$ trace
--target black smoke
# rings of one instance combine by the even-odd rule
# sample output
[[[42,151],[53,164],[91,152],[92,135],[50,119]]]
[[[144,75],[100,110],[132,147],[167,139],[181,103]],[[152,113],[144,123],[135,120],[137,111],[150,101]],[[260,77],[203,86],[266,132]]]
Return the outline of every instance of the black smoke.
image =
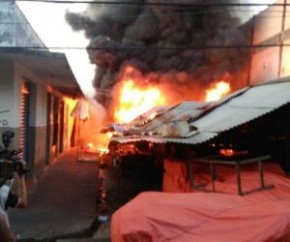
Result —
[[[247,62],[250,51],[246,48],[236,48],[232,46],[242,46],[249,43],[249,37],[240,27],[239,19],[232,14],[232,8],[228,7],[226,3],[237,3],[233,0],[168,0],[164,1],[154,0],[135,0],[127,1],[122,4],[121,0],[116,1],[116,5],[106,1],[101,4],[90,4],[83,14],[67,13],[65,18],[75,31],[84,30],[86,37],[90,39],[90,43],[87,49],[92,63],[97,65],[94,83],[96,90],[96,99],[105,106],[109,105],[112,87],[118,82],[123,69],[127,65],[135,66],[144,76],[154,77],[154,82],[159,83],[165,82],[174,88],[178,87],[179,91],[186,90],[187,94],[182,97],[190,98],[194,97],[194,87],[201,84],[207,85],[212,81],[227,78],[231,81],[237,77]],[[216,6],[220,2],[223,6]],[[189,89],[193,90],[188,94]]]

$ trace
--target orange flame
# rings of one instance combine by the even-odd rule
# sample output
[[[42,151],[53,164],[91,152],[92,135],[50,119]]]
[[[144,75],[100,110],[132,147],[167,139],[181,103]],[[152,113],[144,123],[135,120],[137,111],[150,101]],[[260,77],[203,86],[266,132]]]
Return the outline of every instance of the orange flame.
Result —
[[[219,81],[221,82],[216,83],[213,88],[206,90],[206,96],[205,100],[208,101],[216,101],[220,99],[223,96],[229,93],[230,91],[230,84],[224,81]]]
[[[234,152],[234,150],[232,149],[220,149],[219,153],[221,154],[219,155],[228,156],[233,156]]]
[[[156,106],[160,105],[164,105],[166,101],[158,87],[151,86],[146,88],[142,87],[137,87],[133,80],[127,80],[122,83],[120,90],[119,104],[114,113],[116,121],[122,123],[127,123],[131,121],[138,116]]]

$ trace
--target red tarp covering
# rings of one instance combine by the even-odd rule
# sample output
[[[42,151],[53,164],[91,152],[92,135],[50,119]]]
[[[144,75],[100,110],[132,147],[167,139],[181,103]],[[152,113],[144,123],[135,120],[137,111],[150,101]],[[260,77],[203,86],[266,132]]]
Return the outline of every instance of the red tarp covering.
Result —
[[[184,193],[146,192],[142,193],[119,209],[113,214],[111,224],[111,236],[113,242],[125,242],[136,241],[140,242],[153,241],[160,242],[164,241],[177,242],[207,242],[211,241],[220,242],[262,242],[269,241],[290,242],[290,182],[277,165],[273,164],[266,165],[265,177],[266,183],[276,185],[273,189],[256,192],[243,196],[236,195],[236,180],[235,173],[224,170],[218,172],[223,176],[223,181],[217,183],[217,188],[225,193],[214,193],[198,192]],[[247,189],[257,185],[259,183],[257,170],[247,170],[243,172],[243,188]]]
[[[164,165],[163,186],[163,191],[166,192],[184,192],[188,191],[189,187],[189,183],[187,182],[186,175],[187,171],[184,162],[179,162],[168,160],[164,160]]]

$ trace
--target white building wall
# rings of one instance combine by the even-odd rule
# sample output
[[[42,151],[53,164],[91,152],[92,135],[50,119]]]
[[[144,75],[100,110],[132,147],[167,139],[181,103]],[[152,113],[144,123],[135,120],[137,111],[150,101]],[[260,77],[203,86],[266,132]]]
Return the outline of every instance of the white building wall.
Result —
[[[47,109],[46,111],[47,95],[47,89],[46,87],[38,77],[22,66],[16,63],[15,68],[15,80],[14,78],[15,85],[14,90],[15,100],[15,109],[17,110],[17,114],[19,115],[16,119],[18,119],[17,122],[17,127],[21,126],[20,125],[20,118],[19,120],[20,115],[20,102],[21,90],[22,86],[25,81],[29,81],[35,84],[36,86],[36,97],[35,104],[36,108],[31,115],[35,117],[31,123],[30,122],[30,126],[46,126],[46,120],[47,114],[46,116]]]
[[[271,48],[267,48],[263,49],[259,52],[253,55],[252,59],[251,72],[251,77],[250,84],[260,83],[261,82],[273,80],[278,78],[278,74],[279,70],[278,65],[280,57],[279,51],[280,47],[273,47]]]
[[[37,102],[36,109],[36,119],[35,126],[46,126],[47,124],[47,90],[45,86],[38,85],[37,87],[37,91],[36,102]]]
[[[257,44],[263,42],[263,41],[272,37],[280,33],[282,28],[283,7],[281,6],[272,6],[260,14],[256,16],[255,20],[253,44]]]
[[[250,84],[273,80],[288,76],[290,75],[290,49],[286,45],[290,43],[290,10],[289,6],[283,6],[285,0],[277,0],[276,3],[282,5],[276,6],[272,6],[267,9],[256,17],[254,21],[253,42],[253,46],[266,46],[262,47],[254,48],[250,74]]]
[[[14,103],[15,103],[13,87],[14,85],[13,79],[14,80],[13,70],[14,68],[14,63],[11,61],[5,60],[0,60],[0,88],[1,92],[0,99],[0,127],[5,128],[14,127],[17,125],[16,116],[16,112]]]
[[[286,6],[285,18],[285,22],[283,38],[283,43],[284,45],[282,51],[282,56],[281,73],[281,77],[283,77],[290,76],[290,6]],[[287,3],[290,4],[290,0],[287,0]]]
[[[284,46],[282,50],[282,58],[281,71],[280,76],[283,77],[290,76],[290,46]]]
[[[289,29],[290,27],[290,6],[286,6],[286,14],[285,25],[285,29]],[[287,0],[287,4],[290,4],[290,0]]]

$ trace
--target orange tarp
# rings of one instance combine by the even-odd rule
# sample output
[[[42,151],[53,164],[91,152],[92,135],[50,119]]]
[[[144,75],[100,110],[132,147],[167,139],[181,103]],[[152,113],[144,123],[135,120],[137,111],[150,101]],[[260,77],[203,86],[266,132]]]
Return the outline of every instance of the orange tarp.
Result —
[[[164,165],[163,186],[163,191],[166,192],[186,192],[189,188],[188,189],[188,184],[186,176],[186,167],[184,163],[170,160],[164,160]]]
[[[236,180],[232,172],[224,171],[219,172],[224,178],[217,187],[224,193],[200,192],[177,193],[147,192],[142,193],[116,211],[112,216],[111,227],[111,236],[113,242],[129,242],[134,241],[142,242],[153,241],[160,242],[164,241],[177,242],[207,242],[211,241],[220,242],[266,242],[276,241],[283,242],[290,241],[290,182],[277,165],[270,164],[266,169],[265,178],[267,184],[271,183],[276,186],[272,189],[256,192],[243,196],[236,195]],[[243,183],[244,187],[250,187],[255,186],[258,182],[256,170],[245,170],[243,176]]]

